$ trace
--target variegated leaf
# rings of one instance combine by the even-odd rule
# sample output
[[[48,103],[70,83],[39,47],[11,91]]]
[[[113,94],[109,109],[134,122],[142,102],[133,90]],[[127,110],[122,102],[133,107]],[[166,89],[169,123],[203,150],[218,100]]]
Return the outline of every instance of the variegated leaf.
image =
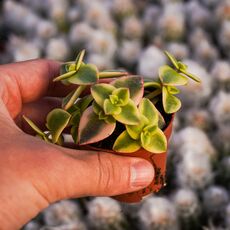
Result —
[[[126,125],[126,129],[131,138],[136,139],[134,140],[138,140],[140,137],[140,135],[143,129],[147,124],[148,126],[149,121],[145,116],[141,114],[140,117],[140,123],[139,121],[138,125]]]
[[[115,115],[120,114],[122,110],[121,107],[113,104],[111,102],[109,99],[107,99],[104,101],[104,105],[103,108],[106,115]]]
[[[178,98],[173,95],[169,93],[166,87],[163,87],[163,91],[162,96],[163,105],[165,112],[169,114],[177,112],[180,108],[181,106],[181,102]]]
[[[108,123],[103,120],[100,120],[97,114],[94,113],[92,106],[90,106],[90,107],[86,109],[82,115],[79,125],[78,134],[78,141],[79,145],[83,145],[97,142],[102,140],[106,138],[112,134],[115,128],[116,124],[117,123]]]
[[[69,83],[80,85],[89,85],[97,83],[98,79],[98,71],[96,66],[92,64],[84,64],[82,63],[79,69],[72,76],[67,79]]]
[[[125,131],[121,133],[116,140],[113,146],[113,150],[118,152],[129,153],[134,152],[140,149],[141,147],[139,143],[135,140],[132,139],[129,135],[127,131]]]
[[[144,91],[144,87],[143,78],[139,76],[126,76],[117,79],[110,83],[117,88],[128,88],[130,93],[130,97],[134,102],[137,106],[141,100],[143,96]]]
[[[164,52],[168,58],[177,70],[178,69],[179,69],[178,61],[176,59],[173,55],[166,51],[164,51]]]
[[[53,144],[54,143],[56,143],[62,132],[66,127],[68,124],[71,117],[71,115],[67,112],[61,109],[53,109],[47,116],[47,121],[46,125],[49,130],[50,130],[52,137]]]
[[[188,80],[186,77],[180,74],[170,67],[166,65],[159,67],[159,77],[163,85],[172,85],[174,86],[179,85],[183,85],[187,84]]]
[[[91,87],[91,94],[98,105],[102,108],[103,108],[105,99],[108,99],[109,97],[116,88],[114,86],[104,83],[100,83],[102,84],[96,84]]]
[[[140,113],[136,106],[132,100],[129,100],[128,104],[122,107],[121,108],[121,112],[112,116],[118,121],[124,124],[129,125],[137,125],[140,121]]]
[[[123,106],[127,104],[129,100],[130,96],[130,93],[128,88],[119,88],[115,90],[114,90],[112,94],[113,95],[117,96],[117,100],[118,99],[116,104],[119,106]]]
[[[163,131],[158,128],[150,135],[146,135],[143,131],[141,134],[141,146],[148,151],[154,153],[162,153],[166,151],[167,149],[167,140],[163,132]]]
[[[143,98],[140,103],[139,105],[139,109],[140,113],[146,117],[149,121],[149,124],[153,124],[151,125],[157,124],[159,119],[158,116],[159,111],[156,108],[150,100],[146,98]]]

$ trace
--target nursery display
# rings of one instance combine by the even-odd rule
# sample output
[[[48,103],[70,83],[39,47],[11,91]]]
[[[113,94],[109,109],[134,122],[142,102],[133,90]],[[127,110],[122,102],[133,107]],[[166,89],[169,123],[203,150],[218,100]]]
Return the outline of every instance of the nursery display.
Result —
[[[230,230],[230,114],[230,19],[229,0],[140,0],[68,0],[3,0],[0,4],[0,64],[39,58],[48,58],[63,62],[67,60],[74,60],[77,53],[83,49],[87,51],[84,59],[84,63],[93,63],[97,66],[98,74],[104,70],[117,69],[120,75],[119,79],[127,77],[127,73],[135,73],[144,77],[144,86],[149,81],[160,81],[158,74],[160,67],[165,65],[168,60],[162,50],[166,50],[177,59],[188,65],[187,71],[196,75],[202,80],[202,84],[191,81],[186,86],[178,87],[180,94],[174,95],[180,99],[183,105],[178,112],[170,114],[164,113],[163,105],[159,108],[160,102],[154,104],[166,119],[167,127],[171,116],[173,114],[173,134],[167,147],[167,158],[166,185],[157,192],[151,193],[139,202],[132,204],[124,203],[108,197],[90,197],[75,199],[65,202],[61,201],[51,205],[48,209],[43,211],[27,224],[22,230],[59,229],[130,230]],[[116,154],[136,154],[134,153],[120,153],[112,149],[115,141],[119,135],[116,131],[122,127],[124,132],[128,125],[124,125],[117,121],[114,132],[106,138],[98,142],[79,146],[72,141],[71,133],[76,132],[75,137],[77,142],[77,128],[70,129],[72,125],[63,130],[65,142],[71,140],[71,146],[77,148],[98,149],[103,148]],[[55,132],[47,129],[44,136],[43,129],[38,136],[52,142],[50,132]],[[145,87],[144,97],[153,91],[157,94],[157,87]],[[80,97],[83,98],[89,94],[91,85],[87,85]],[[113,82],[113,78],[105,79],[97,79],[97,84]],[[56,144],[62,144],[63,138],[61,133]],[[156,98],[162,99],[163,88]],[[66,111],[64,107],[59,109],[64,110],[72,116],[73,110]],[[141,147],[137,152],[150,152]],[[165,153],[157,153],[154,157],[159,157]],[[108,147],[108,139],[113,140]],[[71,84],[70,88],[79,86]],[[79,121],[77,111],[75,118]],[[111,114],[109,118],[116,119]],[[127,199],[127,194],[122,197]]]

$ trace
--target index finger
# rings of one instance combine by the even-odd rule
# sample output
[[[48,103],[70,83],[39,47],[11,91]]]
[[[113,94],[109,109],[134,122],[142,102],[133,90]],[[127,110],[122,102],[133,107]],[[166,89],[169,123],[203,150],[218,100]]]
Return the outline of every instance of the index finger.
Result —
[[[20,98],[21,96],[22,103],[26,103],[34,101],[38,99],[43,96],[52,96],[59,97],[64,96],[73,88],[65,86],[59,82],[53,82],[53,78],[59,76],[60,67],[61,63],[56,61],[42,59],[33,60],[9,64],[0,66],[0,75],[1,81],[7,86],[2,90],[4,90],[3,95],[6,94],[8,95],[8,98],[15,98],[10,94],[14,94],[17,89],[20,94]]]

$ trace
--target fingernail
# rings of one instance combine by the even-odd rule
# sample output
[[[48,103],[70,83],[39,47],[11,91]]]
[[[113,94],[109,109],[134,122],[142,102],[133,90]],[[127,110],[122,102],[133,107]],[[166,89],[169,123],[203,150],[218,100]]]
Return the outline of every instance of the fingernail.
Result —
[[[154,169],[152,165],[149,162],[145,161],[139,161],[135,163],[131,166],[131,186],[134,187],[145,187],[149,185],[152,181],[154,177]]]

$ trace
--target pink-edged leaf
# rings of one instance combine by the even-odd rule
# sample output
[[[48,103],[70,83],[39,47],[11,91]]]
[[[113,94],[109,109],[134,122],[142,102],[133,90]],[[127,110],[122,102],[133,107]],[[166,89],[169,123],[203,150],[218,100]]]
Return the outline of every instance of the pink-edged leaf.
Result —
[[[137,106],[139,104],[143,96],[144,90],[144,85],[143,78],[139,76],[138,76],[130,75],[132,76],[128,76],[122,77],[111,82],[111,84],[117,88],[128,88],[130,93],[130,97],[134,102]]]
[[[90,107],[86,109],[82,115],[79,125],[78,134],[78,141],[79,145],[83,145],[97,142],[106,138],[112,134],[115,128],[116,124],[116,123],[111,124],[99,119],[98,115],[94,113],[93,108],[91,105]]]

